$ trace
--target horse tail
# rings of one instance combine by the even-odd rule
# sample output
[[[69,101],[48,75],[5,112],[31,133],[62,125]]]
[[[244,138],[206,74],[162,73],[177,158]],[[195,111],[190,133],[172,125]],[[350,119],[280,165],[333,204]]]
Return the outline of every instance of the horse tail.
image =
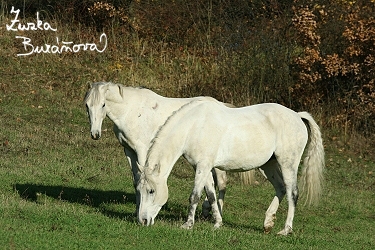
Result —
[[[302,173],[300,181],[302,188],[302,193],[306,193],[306,198],[305,205],[316,204],[318,201],[322,192],[324,179],[323,174],[325,166],[324,157],[324,149],[320,129],[316,122],[310,114],[306,112],[298,112],[299,115],[305,123],[309,130],[309,141],[307,147],[306,156],[303,161],[303,166]]]
[[[254,170],[251,170],[243,172],[238,172],[238,175],[242,184],[245,185],[252,185],[256,183],[254,172]]]

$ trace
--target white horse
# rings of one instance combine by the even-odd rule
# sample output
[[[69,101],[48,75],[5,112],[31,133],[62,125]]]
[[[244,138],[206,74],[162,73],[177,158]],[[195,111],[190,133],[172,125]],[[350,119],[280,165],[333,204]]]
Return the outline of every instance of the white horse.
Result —
[[[269,233],[274,225],[275,216],[280,202],[286,193],[288,202],[288,213],[284,229],[278,233],[284,236],[292,232],[292,225],[298,196],[297,179],[297,170],[306,146],[307,150],[301,179],[308,203],[314,202],[319,198],[322,187],[324,164],[324,150],[320,130],[313,118],[306,112],[297,113],[279,104],[261,104],[240,108],[229,108],[214,102],[203,102],[198,100],[185,105],[165,122],[156,135],[149,150],[144,170],[137,188],[140,194],[140,207],[138,220],[141,224],[152,225],[156,216],[168,198],[167,179],[176,160],[183,154],[191,164],[196,165],[195,183],[190,199],[190,208],[187,221],[182,228],[193,228],[196,207],[203,188],[208,179],[213,179],[209,172],[215,167],[227,171],[246,171],[257,168],[261,169],[275,188],[276,194],[266,213],[264,224],[265,233]],[[222,218],[218,212],[214,216],[216,229],[222,224]],[[215,191],[207,194],[211,205],[215,204]]]
[[[151,141],[158,130],[172,114],[182,106],[194,100],[199,100],[203,102],[218,102],[214,99],[209,97],[183,98],[169,98],[163,97],[147,89],[141,88],[126,87],[122,85],[108,82],[92,83],[90,90],[86,93],[85,102],[91,126],[91,137],[96,140],[101,137],[101,127],[103,119],[107,116],[114,122],[114,132],[120,143],[124,147],[124,151],[127,158],[132,169],[134,187],[136,188],[142,169],[138,166],[145,166],[146,156]],[[212,173],[215,175],[219,192],[219,209],[222,210],[227,178],[225,171],[216,169]],[[207,216],[209,212],[209,206],[207,201],[203,205],[203,215]],[[139,205],[139,196],[136,191],[136,198],[137,212]]]

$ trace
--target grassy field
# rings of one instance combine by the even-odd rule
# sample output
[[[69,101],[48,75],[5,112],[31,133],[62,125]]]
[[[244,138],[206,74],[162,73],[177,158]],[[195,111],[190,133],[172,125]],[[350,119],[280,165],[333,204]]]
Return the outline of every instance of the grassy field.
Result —
[[[269,235],[263,235],[262,228],[264,214],[273,196],[272,186],[258,175],[259,186],[241,186],[234,175],[230,177],[224,214],[224,227],[215,231],[211,222],[198,221],[193,231],[178,229],[187,215],[188,199],[193,179],[191,167],[182,160],[176,165],[169,181],[170,189],[170,199],[157,218],[156,224],[152,227],[142,227],[137,224],[134,214],[135,200],[131,178],[131,173],[120,146],[112,133],[112,124],[106,119],[103,137],[100,141],[91,141],[89,134],[89,126],[82,102],[79,98],[73,100],[60,91],[48,91],[41,87],[34,90],[20,88],[22,77],[19,82],[2,81],[0,118],[1,122],[0,137],[1,141],[0,156],[1,195],[0,210],[0,240],[4,249],[87,249],[142,248],[151,246],[155,249],[170,248],[174,249],[227,248],[246,249],[250,248],[299,249],[370,249],[375,243],[373,233],[375,216],[374,207],[374,162],[330,146],[331,140],[326,138],[327,164],[325,193],[319,206],[312,208],[299,206],[296,213],[294,234],[288,237],[277,237],[274,233],[282,228],[286,214],[286,205],[284,201],[279,211],[275,231]],[[37,78],[27,80],[36,81],[33,87],[37,87]],[[11,59],[16,63],[18,59]]]
[[[278,237],[275,233],[282,229],[286,215],[286,202],[281,203],[274,231],[268,235],[263,234],[263,224],[264,214],[274,195],[272,186],[258,174],[258,185],[242,186],[235,175],[230,173],[223,219],[224,225],[220,230],[214,230],[212,221],[203,221],[198,218],[193,230],[187,231],[179,228],[187,216],[189,194],[193,186],[193,170],[182,158],[176,165],[169,180],[170,194],[168,204],[161,210],[153,227],[141,227],[135,219],[135,199],[130,170],[121,147],[113,135],[111,122],[107,119],[104,124],[101,141],[90,140],[88,121],[83,102],[83,98],[89,82],[104,80],[113,81],[135,86],[146,86],[164,95],[177,96],[184,83],[191,81],[207,67],[188,54],[174,61],[172,55],[162,54],[163,46],[150,48],[147,43],[139,39],[122,41],[127,47],[119,53],[112,47],[103,53],[86,52],[60,55],[42,54],[26,57],[17,57],[16,53],[22,49],[20,42],[13,37],[17,34],[5,30],[5,25],[10,19],[2,18],[0,38],[0,243],[0,249],[231,249],[372,249],[375,244],[375,162],[373,152],[360,149],[360,142],[356,151],[347,150],[346,134],[338,128],[322,127],[326,150],[326,183],[322,200],[317,207],[298,206],[295,217],[293,234],[287,237]],[[59,25],[62,34],[78,41],[86,41],[87,37],[81,37]],[[27,33],[36,42],[40,42],[46,33]],[[321,124],[328,124],[323,118],[316,116]],[[246,103],[233,97],[235,103]],[[201,80],[210,76],[202,74]],[[320,114],[315,109],[312,114]],[[216,72],[213,66],[210,73]],[[99,39],[95,34],[92,39]]]

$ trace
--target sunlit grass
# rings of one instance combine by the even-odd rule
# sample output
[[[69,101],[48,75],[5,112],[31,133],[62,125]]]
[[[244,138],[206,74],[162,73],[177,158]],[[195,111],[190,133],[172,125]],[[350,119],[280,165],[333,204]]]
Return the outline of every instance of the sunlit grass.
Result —
[[[8,110],[0,115],[5,126],[0,132],[0,139],[8,138],[8,145],[2,145],[0,159],[0,172],[2,177],[0,202],[1,222],[2,226],[0,236],[7,248],[30,248],[47,249],[54,247],[58,249],[67,248],[79,249],[100,248],[142,248],[151,246],[157,250],[167,247],[181,249],[213,248],[218,247],[253,248],[298,249],[305,248],[314,249],[361,248],[368,249],[374,242],[371,230],[374,218],[373,205],[374,178],[370,171],[375,167],[373,162],[350,156],[344,156],[334,149],[327,150],[327,167],[325,192],[318,207],[309,208],[302,206],[297,207],[294,226],[294,234],[284,238],[275,236],[276,232],[282,228],[286,217],[286,202],[282,203],[278,213],[275,229],[270,235],[264,235],[262,227],[265,212],[273,196],[272,186],[258,174],[259,185],[253,186],[242,186],[234,175],[230,175],[224,211],[224,225],[222,229],[213,230],[213,222],[200,220],[200,207],[195,228],[191,231],[186,231],[179,228],[187,217],[188,199],[193,183],[193,170],[183,159],[177,163],[169,180],[170,194],[169,201],[159,214],[153,227],[140,227],[135,217],[135,200],[130,170],[127,164],[121,148],[111,131],[111,124],[107,119],[104,125],[104,132],[100,141],[92,141],[89,136],[89,130],[84,109],[77,109],[78,102],[67,105],[56,105],[47,110],[23,105],[22,101],[12,102],[12,109],[20,114],[7,120],[11,106],[2,102],[2,108]],[[41,97],[40,103],[43,107],[50,101]],[[54,117],[56,126],[51,130],[52,119],[47,117]],[[58,119],[52,115],[57,113],[66,114]],[[18,96],[10,93],[17,101]]]
[[[349,140],[340,132],[340,126],[333,128],[327,125],[327,120],[319,108],[310,112],[317,114],[322,127],[327,151],[327,164],[325,192],[318,207],[297,207],[294,225],[294,233],[288,237],[278,237],[274,234],[283,228],[287,210],[285,200],[280,206],[274,231],[269,235],[264,235],[262,227],[265,212],[274,195],[272,187],[261,175],[257,176],[259,184],[255,186],[242,186],[235,175],[230,173],[224,211],[224,227],[214,231],[212,221],[203,221],[199,216],[202,209],[198,208],[197,221],[194,230],[188,231],[179,228],[187,216],[188,200],[193,184],[193,169],[183,159],[177,163],[168,182],[170,189],[169,201],[159,214],[153,227],[140,227],[135,217],[135,199],[131,172],[123,152],[112,131],[112,123],[107,119],[104,124],[102,138],[98,141],[91,140],[83,100],[88,83],[102,80],[122,83],[131,86],[145,86],[163,95],[183,97],[198,95],[213,95],[221,100],[241,105],[264,101],[281,101],[272,97],[276,89],[266,85],[278,79],[287,83],[290,79],[284,74],[285,68],[267,68],[279,58],[281,62],[286,52],[279,51],[278,58],[272,58],[256,46],[240,54],[231,54],[221,50],[221,58],[202,55],[195,51],[144,40],[136,36],[116,37],[116,47],[112,42],[114,37],[109,36],[111,44],[106,53],[88,53],[15,57],[20,48],[14,38],[14,33],[0,32],[0,180],[0,241],[5,249],[167,249],[229,249],[369,249],[375,244],[372,230],[375,217],[374,209],[374,172],[375,164],[371,155],[364,148],[359,156],[348,149]],[[57,23],[61,34],[67,39],[85,39],[92,33],[96,37],[96,31]],[[52,34],[36,33],[31,36],[37,44]],[[277,54],[275,50],[268,54]]]

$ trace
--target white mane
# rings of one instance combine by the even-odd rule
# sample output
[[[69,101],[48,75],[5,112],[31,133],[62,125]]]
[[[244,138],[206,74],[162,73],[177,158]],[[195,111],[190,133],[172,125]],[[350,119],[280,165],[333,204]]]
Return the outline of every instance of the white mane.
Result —
[[[189,109],[187,108],[191,108],[202,103],[201,100],[191,100],[193,101],[187,103],[183,105],[177,110],[172,113],[166,120],[162,126],[160,126],[155,136],[151,141],[149,149],[147,153],[147,158],[145,166],[145,169],[147,169],[152,172],[154,170],[153,166],[149,166],[150,160],[153,152],[159,150],[154,150],[159,144],[163,143],[160,138],[165,138],[167,132],[168,134],[169,132],[168,128],[171,122],[172,124],[174,120],[178,119],[184,115]],[[207,98],[210,99],[217,101],[216,99],[209,97]],[[195,105],[192,104],[197,104]]]
[[[99,87],[102,86],[110,84],[114,84],[110,82],[97,82],[92,84],[91,83],[91,87],[87,92],[84,99],[84,101],[86,104],[88,100],[92,100],[93,104],[97,104],[100,100],[100,96]]]
[[[117,86],[119,90],[120,95],[123,97],[123,93],[125,88],[136,89],[147,89],[143,87],[128,87],[121,84],[109,82],[97,82],[91,84],[91,87],[87,92],[84,99],[85,104],[88,100],[91,100],[95,106],[99,102],[101,97],[99,89],[100,89],[100,87],[108,85],[111,86]]]

